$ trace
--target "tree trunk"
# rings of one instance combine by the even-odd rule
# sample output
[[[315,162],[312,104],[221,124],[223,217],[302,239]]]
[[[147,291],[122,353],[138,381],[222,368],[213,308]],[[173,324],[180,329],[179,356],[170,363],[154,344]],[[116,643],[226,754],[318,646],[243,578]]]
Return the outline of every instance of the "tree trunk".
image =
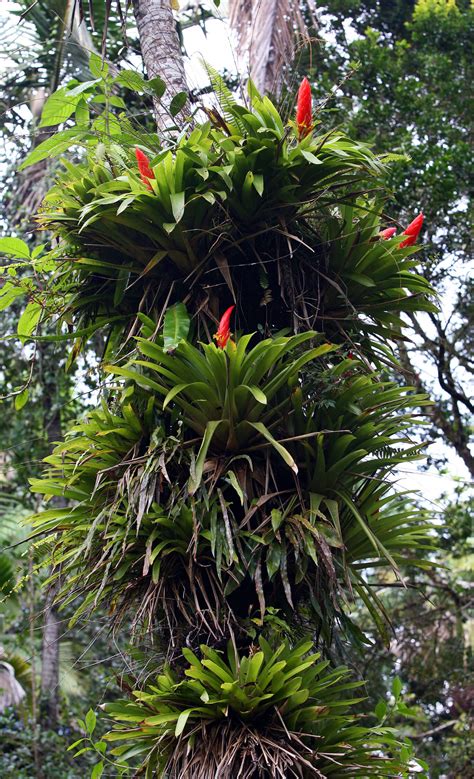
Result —
[[[43,726],[52,729],[56,729],[59,719],[59,644],[60,640],[59,631],[59,620],[57,610],[54,604],[57,587],[50,585],[47,592],[44,610],[42,641],[41,688],[40,720]]]
[[[60,640],[60,622],[58,612],[54,602],[60,587],[60,579],[56,579],[47,589],[44,610],[42,640],[41,685],[40,720],[42,725],[52,729],[56,728],[59,721],[59,662]],[[57,354],[52,346],[43,344],[39,348],[38,358],[42,374],[43,392],[43,412],[44,428],[49,449],[51,444],[61,440],[61,422],[58,387],[58,372],[63,369],[57,365]],[[53,499],[52,504],[56,506],[65,506],[66,500],[59,496]]]
[[[188,91],[181,48],[171,7],[170,0],[134,0],[133,4],[135,17],[137,24],[143,60],[146,68],[148,78],[160,77],[166,83],[166,91],[160,100],[155,99],[154,103],[157,126],[161,130],[184,121],[187,109],[186,105],[179,115],[173,119],[170,113],[170,102],[178,92]]]

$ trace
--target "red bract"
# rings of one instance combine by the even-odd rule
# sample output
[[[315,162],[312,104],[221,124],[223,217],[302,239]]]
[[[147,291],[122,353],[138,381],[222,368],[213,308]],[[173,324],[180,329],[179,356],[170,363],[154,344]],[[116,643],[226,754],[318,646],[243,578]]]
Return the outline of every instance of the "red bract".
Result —
[[[423,224],[424,218],[423,213],[420,213],[408,226],[402,235],[406,235],[408,237],[399,244],[399,248],[402,248],[410,246],[416,243],[419,234]]]
[[[380,231],[379,235],[382,239],[387,240],[391,238],[395,235],[396,231],[396,227],[390,227]]]
[[[296,122],[299,140],[300,140],[308,135],[312,128],[312,107],[311,86],[306,76],[301,83],[298,92],[297,103]]]
[[[230,337],[230,319],[235,305],[232,305],[225,311],[220,320],[219,324],[218,329],[214,337],[216,339],[218,347],[225,348],[226,345]]]
[[[150,183],[149,179],[154,179],[155,177],[154,173],[150,165],[150,161],[146,154],[137,147],[136,146],[135,151],[136,157],[141,180],[145,185],[148,189],[152,191],[152,187]]]

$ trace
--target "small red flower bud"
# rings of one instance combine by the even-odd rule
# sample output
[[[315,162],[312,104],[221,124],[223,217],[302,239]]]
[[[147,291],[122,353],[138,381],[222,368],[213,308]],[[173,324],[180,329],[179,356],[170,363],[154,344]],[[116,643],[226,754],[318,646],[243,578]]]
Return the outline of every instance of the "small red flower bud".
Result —
[[[141,180],[149,190],[153,190],[151,185],[149,179],[154,179],[155,177],[154,173],[150,165],[150,161],[146,154],[137,147],[136,146],[135,151],[136,157]]]
[[[389,227],[379,232],[379,237],[385,240],[387,240],[391,238],[395,235],[397,231],[395,227]]]
[[[399,244],[399,248],[402,248],[410,246],[416,243],[419,234],[423,225],[424,217],[423,213],[420,213],[408,226],[405,230],[402,235],[406,235],[408,237]]]
[[[297,103],[296,122],[298,134],[299,141],[308,135],[312,128],[312,107],[311,86],[306,76],[301,83],[298,92]]]

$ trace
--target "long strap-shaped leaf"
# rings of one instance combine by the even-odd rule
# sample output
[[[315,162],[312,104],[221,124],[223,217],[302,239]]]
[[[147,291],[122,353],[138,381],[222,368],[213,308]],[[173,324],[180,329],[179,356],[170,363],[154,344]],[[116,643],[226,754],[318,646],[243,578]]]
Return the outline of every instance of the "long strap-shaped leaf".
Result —
[[[189,491],[192,496],[195,493],[199,487],[202,480],[203,469],[206,456],[213,437],[218,427],[222,424],[224,420],[214,420],[207,423],[203,438],[196,460],[194,468],[194,472],[190,477],[188,484]]]
[[[271,434],[267,427],[263,423],[255,422],[244,422],[256,430],[269,442],[282,458],[289,467],[293,470],[295,474],[298,473],[298,468],[293,458],[286,448],[281,445]]]

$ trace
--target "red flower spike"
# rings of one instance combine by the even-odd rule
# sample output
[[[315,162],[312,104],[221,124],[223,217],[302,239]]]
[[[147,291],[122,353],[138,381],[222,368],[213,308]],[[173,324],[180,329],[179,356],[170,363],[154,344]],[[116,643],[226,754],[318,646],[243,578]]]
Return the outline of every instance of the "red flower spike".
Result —
[[[311,86],[306,76],[301,83],[298,92],[297,103],[296,122],[298,134],[299,141],[308,135],[312,128],[312,107]]]
[[[135,149],[136,160],[137,159],[138,168],[141,180],[150,191],[154,190],[153,189],[150,183],[149,179],[154,179],[155,177],[154,173],[150,165],[150,161],[146,154],[137,147]]]
[[[395,227],[389,227],[379,232],[379,237],[385,240],[387,240],[391,238],[396,234],[397,230]]]
[[[230,319],[235,305],[232,305],[225,311],[220,320],[217,332],[214,336],[217,342],[218,347],[225,348],[231,334],[230,329]]]
[[[405,230],[402,235],[406,235],[408,237],[399,244],[399,248],[403,248],[414,245],[416,242],[419,234],[423,225],[424,217],[423,213],[420,213],[408,226]]]

